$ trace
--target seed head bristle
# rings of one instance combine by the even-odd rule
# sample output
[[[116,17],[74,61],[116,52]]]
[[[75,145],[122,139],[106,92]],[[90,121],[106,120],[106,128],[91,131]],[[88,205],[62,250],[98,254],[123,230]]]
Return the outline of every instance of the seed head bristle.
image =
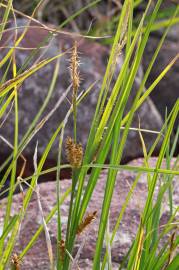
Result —
[[[73,46],[72,51],[70,63],[71,78],[73,86],[73,96],[76,96],[80,83],[80,74],[78,68],[80,63],[78,54],[77,49],[77,42],[75,41]]]
[[[71,166],[75,168],[79,168],[81,166],[83,158],[83,149],[81,144],[78,144],[74,143],[74,142],[71,137],[67,137],[66,142],[66,151],[67,159]]]
[[[84,232],[85,229],[95,220],[97,215],[97,211],[94,211],[94,212],[87,214],[87,215],[81,223],[81,225],[80,223],[77,230],[77,234],[82,234],[80,233]]]

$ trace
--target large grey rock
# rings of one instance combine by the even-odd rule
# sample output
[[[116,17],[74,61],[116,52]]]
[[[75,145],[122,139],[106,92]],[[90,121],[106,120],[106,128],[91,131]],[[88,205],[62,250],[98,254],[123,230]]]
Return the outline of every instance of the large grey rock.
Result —
[[[59,53],[59,47],[63,50],[72,46],[75,39],[80,43],[78,48],[81,63],[80,67],[80,71],[82,79],[80,91],[84,91],[93,83],[98,80],[91,92],[82,102],[79,106],[78,111],[77,136],[79,141],[85,146],[88,136],[90,125],[95,109],[101,84],[109,54],[109,49],[95,42],[82,38],[77,38],[73,35],[58,34],[51,42],[48,50],[42,48],[39,53],[44,53],[43,58],[47,57],[51,57]],[[54,68],[54,62],[44,67],[25,81],[19,91],[19,138],[21,140],[43,103],[49,88]],[[40,156],[53,133],[64,118],[70,106],[67,98],[65,101],[39,132],[25,150],[24,154],[28,156],[32,157],[35,147],[37,139],[39,143],[38,151]],[[159,131],[162,125],[162,121],[160,115],[151,100],[149,98],[137,112],[133,122],[133,127],[138,127],[138,115],[141,121],[141,128],[155,130]],[[45,115],[51,110],[70,84],[69,65],[70,54],[65,54],[60,60],[60,67],[59,74],[55,90],[49,103],[48,107],[43,115]],[[130,130],[123,157],[123,161],[133,158],[138,157],[142,155],[142,149],[138,132]],[[49,31],[38,27],[29,30],[21,44],[22,47],[29,48],[35,47],[47,37]],[[13,143],[14,123],[14,114],[11,113],[5,123],[1,131],[6,139]],[[26,58],[30,54],[30,50],[17,50],[16,54],[18,69],[22,66]],[[128,104],[128,110],[134,97],[140,83],[140,78],[136,79]],[[66,131],[65,136],[69,135],[73,136],[73,119],[70,117],[66,127]],[[143,134],[147,146],[149,149],[155,138],[154,134]],[[57,139],[49,155],[49,159],[57,159],[58,140]],[[1,149],[2,153],[7,153],[8,147],[3,143]],[[118,69],[119,71],[123,61],[121,56],[118,60]],[[10,34],[4,37],[4,43],[6,43]],[[20,20],[19,24],[24,26],[25,22]],[[71,101],[71,92],[67,97]],[[65,156],[63,151],[63,160],[65,160]],[[39,56],[39,54],[35,58],[36,60]],[[30,67],[34,59],[29,65]]]
[[[165,118],[166,108],[169,114],[179,95],[179,78],[178,74],[179,68],[179,58],[166,75],[151,94],[151,98],[157,108],[164,119]],[[177,25],[172,27],[159,53],[157,58],[156,63],[149,76],[148,85],[150,85],[157,77],[179,52],[179,25]],[[163,28],[161,30],[153,33],[150,38],[144,54],[143,63],[144,69],[148,69],[147,68],[161,37],[163,33]],[[178,128],[178,122],[176,122],[175,127]]]
[[[114,269],[118,269],[117,267],[130,247],[135,236],[140,222],[140,218],[145,202],[147,195],[147,174],[142,174],[130,200],[114,240],[112,247],[112,261],[114,264]],[[100,215],[106,182],[107,170],[103,170],[99,178],[95,188],[89,205],[87,211],[89,213],[97,210],[97,218],[86,230],[87,237],[78,262],[82,269],[91,270],[91,266],[94,255]],[[109,215],[109,229],[111,234],[114,227],[122,206],[131,187],[136,176],[135,172],[120,171],[122,172],[118,172]],[[35,192],[34,192],[24,219],[22,223],[17,244],[14,251],[18,253],[24,249],[40,225],[41,220],[37,202],[37,198]],[[49,263],[44,233],[41,233],[37,241],[31,248],[23,259],[22,266],[22,270],[30,270],[35,268],[38,270],[49,269]],[[45,217],[50,212],[56,203],[56,182],[39,183],[41,201]],[[55,214],[48,225],[50,235],[54,252],[55,252],[56,248],[57,218],[57,214]],[[168,192],[162,201],[160,225],[166,224],[169,218]],[[63,238],[66,230],[69,205],[69,196],[61,206],[62,230]],[[173,206],[175,209],[179,204],[179,192],[178,177],[174,177],[173,182]],[[15,214],[22,204],[22,194],[18,194],[13,197],[13,201],[12,214]],[[0,202],[1,206],[0,219],[0,226],[2,226],[2,222],[5,211],[5,206],[8,200],[4,199]],[[71,180],[61,181],[61,194],[63,194],[71,184]],[[77,237],[74,254],[78,249],[84,240],[85,234]],[[142,166],[144,161],[143,159],[138,159],[131,162],[129,165],[138,166]],[[163,180],[162,174],[158,179],[156,191],[154,197],[156,197],[158,189]],[[149,161],[150,167],[155,167],[157,158],[153,158]],[[168,240],[168,236],[161,241],[161,246]],[[167,168],[165,162],[163,164],[163,168]],[[171,162],[174,164],[175,160]]]

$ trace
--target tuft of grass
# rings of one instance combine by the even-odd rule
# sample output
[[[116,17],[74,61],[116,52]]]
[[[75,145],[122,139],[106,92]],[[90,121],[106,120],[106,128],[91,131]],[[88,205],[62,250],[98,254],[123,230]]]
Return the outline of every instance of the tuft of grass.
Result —
[[[78,90],[80,85],[78,51],[77,41],[69,50],[62,52],[55,56],[38,62],[27,69],[27,65],[37,52],[42,44],[30,56],[18,71],[16,63],[16,49],[24,38],[30,24],[29,22],[20,36],[16,34],[17,27],[15,27],[14,44],[0,61],[0,68],[7,67],[0,86],[0,119],[8,117],[8,109],[10,105],[15,114],[14,125],[14,142],[12,146],[5,138],[0,138],[11,147],[12,151],[9,157],[0,165],[0,172],[6,168],[5,172],[0,182],[0,194],[3,195],[2,189],[10,175],[10,184],[7,189],[8,193],[2,232],[0,236],[0,270],[5,269],[11,260],[15,269],[20,269],[21,260],[35,243],[43,230],[45,232],[51,269],[65,270],[77,267],[80,254],[86,239],[86,234],[74,259],[72,255],[77,235],[85,233],[96,217],[98,211],[87,213],[87,209],[101,172],[104,167],[108,170],[101,212],[99,219],[96,247],[92,270],[112,269],[111,253],[115,236],[119,229],[127,207],[143,172],[147,174],[147,198],[140,219],[138,230],[131,246],[119,268],[127,267],[128,270],[177,270],[179,263],[179,259],[175,252],[179,245],[179,238],[177,234],[177,222],[175,222],[179,209],[173,205],[172,184],[174,176],[179,176],[178,156],[172,167],[172,160],[177,144],[179,133],[178,128],[171,147],[171,139],[175,123],[179,113],[179,100],[177,100],[171,112],[167,115],[161,131],[144,130],[140,127],[133,129],[132,124],[134,115],[156,86],[172,67],[179,58],[179,54],[168,64],[149,87],[145,90],[145,85],[151,70],[154,66],[159,52],[171,27],[178,20],[179,4],[176,9],[171,11],[166,21],[166,28],[154,53],[129,110],[125,114],[126,108],[150,33],[155,29],[161,16],[160,7],[163,1],[158,0],[153,7],[153,1],[149,0],[142,15],[139,19],[137,25],[134,16],[134,10],[142,1],[125,0],[122,6],[108,61],[99,94],[85,150],[77,141],[78,121],[77,109],[79,105],[95,86],[95,82],[81,95]],[[19,88],[25,80],[52,61],[57,61],[48,93],[41,108],[21,140],[19,138],[19,107],[18,103],[19,93]],[[37,145],[34,156],[34,174],[26,178],[22,177],[27,162],[23,156],[23,151],[34,136],[51,117],[59,106],[63,106],[63,102],[70,91],[72,92],[72,103],[66,115],[52,135],[38,163],[37,160]],[[14,251],[18,237],[19,231],[34,191],[36,194],[42,219],[42,223],[25,248],[17,255]],[[116,223],[111,234],[109,225],[110,215],[110,207],[116,180],[117,172],[121,170],[136,171],[136,177],[118,214]],[[39,121],[54,91],[60,65],[60,58],[69,51],[72,52],[71,63],[71,83],[51,112]],[[44,217],[39,194],[38,177],[56,170],[56,204],[48,215]],[[144,157],[144,162],[142,166],[121,165],[121,160],[128,135],[131,129],[139,133]],[[22,182],[28,186],[27,190],[23,195],[23,203],[16,215],[12,215],[13,195],[18,184],[22,189]],[[43,171],[43,167],[53,144],[58,139],[59,141],[59,150],[57,162],[57,166]],[[57,211],[57,254],[53,254],[50,237],[48,230],[48,224]],[[72,186],[63,194],[61,193],[60,172],[61,168],[72,168]],[[16,20],[16,13],[10,0],[0,6],[5,10],[0,29],[0,39],[3,34],[10,15]],[[70,194],[70,204],[65,238],[62,234],[62,219],[61,206]],[[170,216],[166,224],[161,229],[160,220],[162,212],[162,203],[167,192],[170,209]],[[71,114],[73,114],[73,120],[74,138],[64,138],[65,127]],[[143,132],[155,133],[156,139],[148,152],[143,136]],[[123,65],[113,86],[112,82],[117,64],[116,59],[122,52],[124,56]],[[154,168],[150,166],[150,159],[156,147],[161,140],[162,143],[156,164]],[[60,27],[64,26],[89,7],[95,5],[100,1],[94,1],[66,20]],[[64,140],[66,140],[66,151],[69,164],[62,164],[61,155]],[[18,177],[17,175],[17,162],[19,157],[23,158],[24,164]],[[7,81],[7,74],[12,67],[13,72],[13,78]],[[32,20],[42,1],[40,1],[30,18]],[[106,252],[102,257],[104,241],[106,242]],[[161,167],[166,159],[166,168]],[[160,245],[161,241],[165,242],[161,249]],[[166,235],[171,235],[166,242]],[[91,168],[90,176],[86,175]],[[162,175],[162,181],[158,184]],[[107,156],[109,161],[106,165]],[[156,200],[154,198],[157,190]]]

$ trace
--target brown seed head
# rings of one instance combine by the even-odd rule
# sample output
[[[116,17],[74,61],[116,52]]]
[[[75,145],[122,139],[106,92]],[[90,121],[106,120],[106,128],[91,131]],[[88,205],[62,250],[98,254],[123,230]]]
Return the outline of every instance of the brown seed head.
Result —
[[[11,262],[13,266],[14,266],[15,270],[20,270],[20,260],[19,256],[15,253],[12,255]]]
[[[71,78],[73,86],[73,96],[76,96],[80,83],[80,77],[78,67],[79,67],[79,63],[80,63],[77,51],[77,42],[75,41],[73,46],[71,58],[70,63],[70,68]]]
[[[80,223],[77,230],[77,234],[82,234],[80,233],[84,232],[85,229],[95,220],[97,215],[97,211],[94,211],[94,212],[87,214],[87,215],[81,223],[81,225]]]
[[[83,157],[83,149],[81,144],[77,144],[71,139],[73,138],[67,137],[66,142],[66,153],[68,161],[72,167],[77,168],[79,168],[81,166]]]
[[[65,251],[65,242],[62,238],[59,242],[60,257],[60,260],[63,261],[64,261]]]

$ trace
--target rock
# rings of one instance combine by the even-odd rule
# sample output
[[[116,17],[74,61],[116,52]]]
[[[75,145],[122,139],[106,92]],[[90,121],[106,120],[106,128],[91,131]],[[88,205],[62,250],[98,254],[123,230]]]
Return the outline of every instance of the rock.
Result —
[[[158,85],[157,85],[155,90],[151,94],[151,98],[155,105],[159,111],[163,119],[165,119],[166,107],[169,114],[179,95],[179,88],[178,90],[179,82],[179,78],[178,74],[179,66],[179,60],[177,60],[170,70]],[[179,51],[179,25],[174,25],[171,29],[159,53],[157,58],[156,63],[151,72],[148,81],[148,85],[150,85],[178,53]],[[150,38],[144,54],[143,63],[144,69],[148,69],[147,68],[161,37],[164,30],[161,30],[153,33]],[[176,129],[178,126],[178,122],[176,122],[175,127]]]
[[[138,226],[140,222],[140,215],[141,215],[147,194],[147,174],[142,174],[137,185],[124,215],[118,231],[115,237],[112,247],[112,261],[114,264],[114,269],[118,269],[117,267],[124,257],[132,243],[137,231]],[[103,170],[99,178],[91,199],[87,212],[98,211],[96,220],[86,229],[86,233],[78,237],[76,242],[75,253],[84,240],[85,235],[87,236],[84,246],[80,255],[79,264],[82,269],[91,270],[91,266],[95,250],[96,239],[102,203],[106,181],[107,170]],[[111,232],[114,227],[122,206],[133,182],[136,176],[135,172],[120,171],[117,175],[116,183],[109,214],[109,227]],[[23,250],[40,225],[40,217],[35,193],[34,192],[24,219],[22,222],[21,229],[15,250],[18,253]],[[35,245],[31,248],[23,259],[22,270],[31,270],[34,266],[38,270],[49,269],[49,264],[44,233],[41,233]],[[45,183],[39,184],[40,194],[45,217],[52,209],[56,202],[56,183],[54,182]],[[54,252],[56,247],[57,215],[55,214],[48,225]],[[65,234],[68,213],[69,201],[69,196],[61,206],[62,226],[62,233]],[[169,216],[168,195],[166,191],[166,196],[162,202],[161,219],[161,225],[167,223]],[[173,206],[175,207],[179,205],[179,187],[177,182],[179,178],[174,176],[173,183]],[[22,194],[18,194],[13,197],[12,215],[22,206]],[[7,199],[1,200],[0,224],[2,224]],[[61,181],[61,194],[63,194],[71,184],[71,180]],[[137,166],[142,166],[144,159],[137,159],[128,164],[130,165]],[[151,167],[155,167],[157,158],[151,158],[149,162]],[[162,174],[157,186],[159,186],[162,179]],[[174,164],[175,160],[174,158],[171,163]],[[164,162],[162,167],[166,168]],[[164,240],[168,241],[168,237]],[[155,195],[156,197],[157,188]]]
[[[95,42],[82,38],[78,38],[74,35],[67,35],[61,33],[53,38],[48,49],[41,49],[40,53],[44,54],[42,58],[51,57],[59,53],[60,49],[69,48],[73,45],[74,40],[77,39],[79,44],[78,48],[81,62],[80,71],[82,80],[80,90],[84,91],[93,83],[97,81],[90,94],[83,100],[78,109],[77,133],[78,141],[85,145],[87,140],[91,122],[95,109],[101,84],[109,54],[109,49]],[[25,81],[19,91],[19,140],[21,140],[43,103],[49,88],[54,68],[54,63],[51,63],[40,70]],[[25,150],[23,153],[32,159],[37,139],[39,143],[38,148],[39,157],[43,152],[45,147],[48,143],[53,133],[64,118],[70,106],[67,98],[65,101],[54,114],[39,132]],[[159,131],[162,125],[162,121],[160,115],[151,100],[149,98],[137,112],[133,122],[133,127],[138,127],[138,115],[141,121],[141,128]],[[54,106],[66,90],[70,84],[69,65],[70,54],[66,54],[61,58],[59,75],[55,89],[43,116],[47,114]],[[49,31],[43,28],[39,28],[39,25],[32,23],[35,28],[29,29],[22,42],[21,46],[25,48],[34,48],[48,35]],[[141,156],[142,152],[141,144],[138,132],[134,131],[130,131],[123,157],[123,162],[127,160]],[[5,123],[1,132],[5,138],[13,144],[14,122],[14,114],[11,113]],[[18,69],[22,66],[26,58],[30,54],[30,50],[17,50],[16,55]],[[56,160],[58,149],[58,139],[57,139],[48,157],[50,160]],[[69,135],[73,136],[73,119],[70,117],[66,127],[65,137]],[[145,142],[148,148],[154,143],[155,135],[149,133],[144,135]],[[127,108],[129,109],[132,101],[139,86],[140,80],[136,79]],[[1,150],[3,154],[8,152],[9,148],[3,143]],[[123,61],[121,56],[118,60],[118,69],[119,71]],[[24,25],[25,21],[18,20],[19,25]],[[7,42],[9,35],[4,37],[4,42]],[[71,92],[67,97],[71,101]],[[63,150],[63,162],[65,159],[65,155]],[[35,58],[36,60],[39,56],[39,54]],[[32,60],[29,65],[31,67]]]

